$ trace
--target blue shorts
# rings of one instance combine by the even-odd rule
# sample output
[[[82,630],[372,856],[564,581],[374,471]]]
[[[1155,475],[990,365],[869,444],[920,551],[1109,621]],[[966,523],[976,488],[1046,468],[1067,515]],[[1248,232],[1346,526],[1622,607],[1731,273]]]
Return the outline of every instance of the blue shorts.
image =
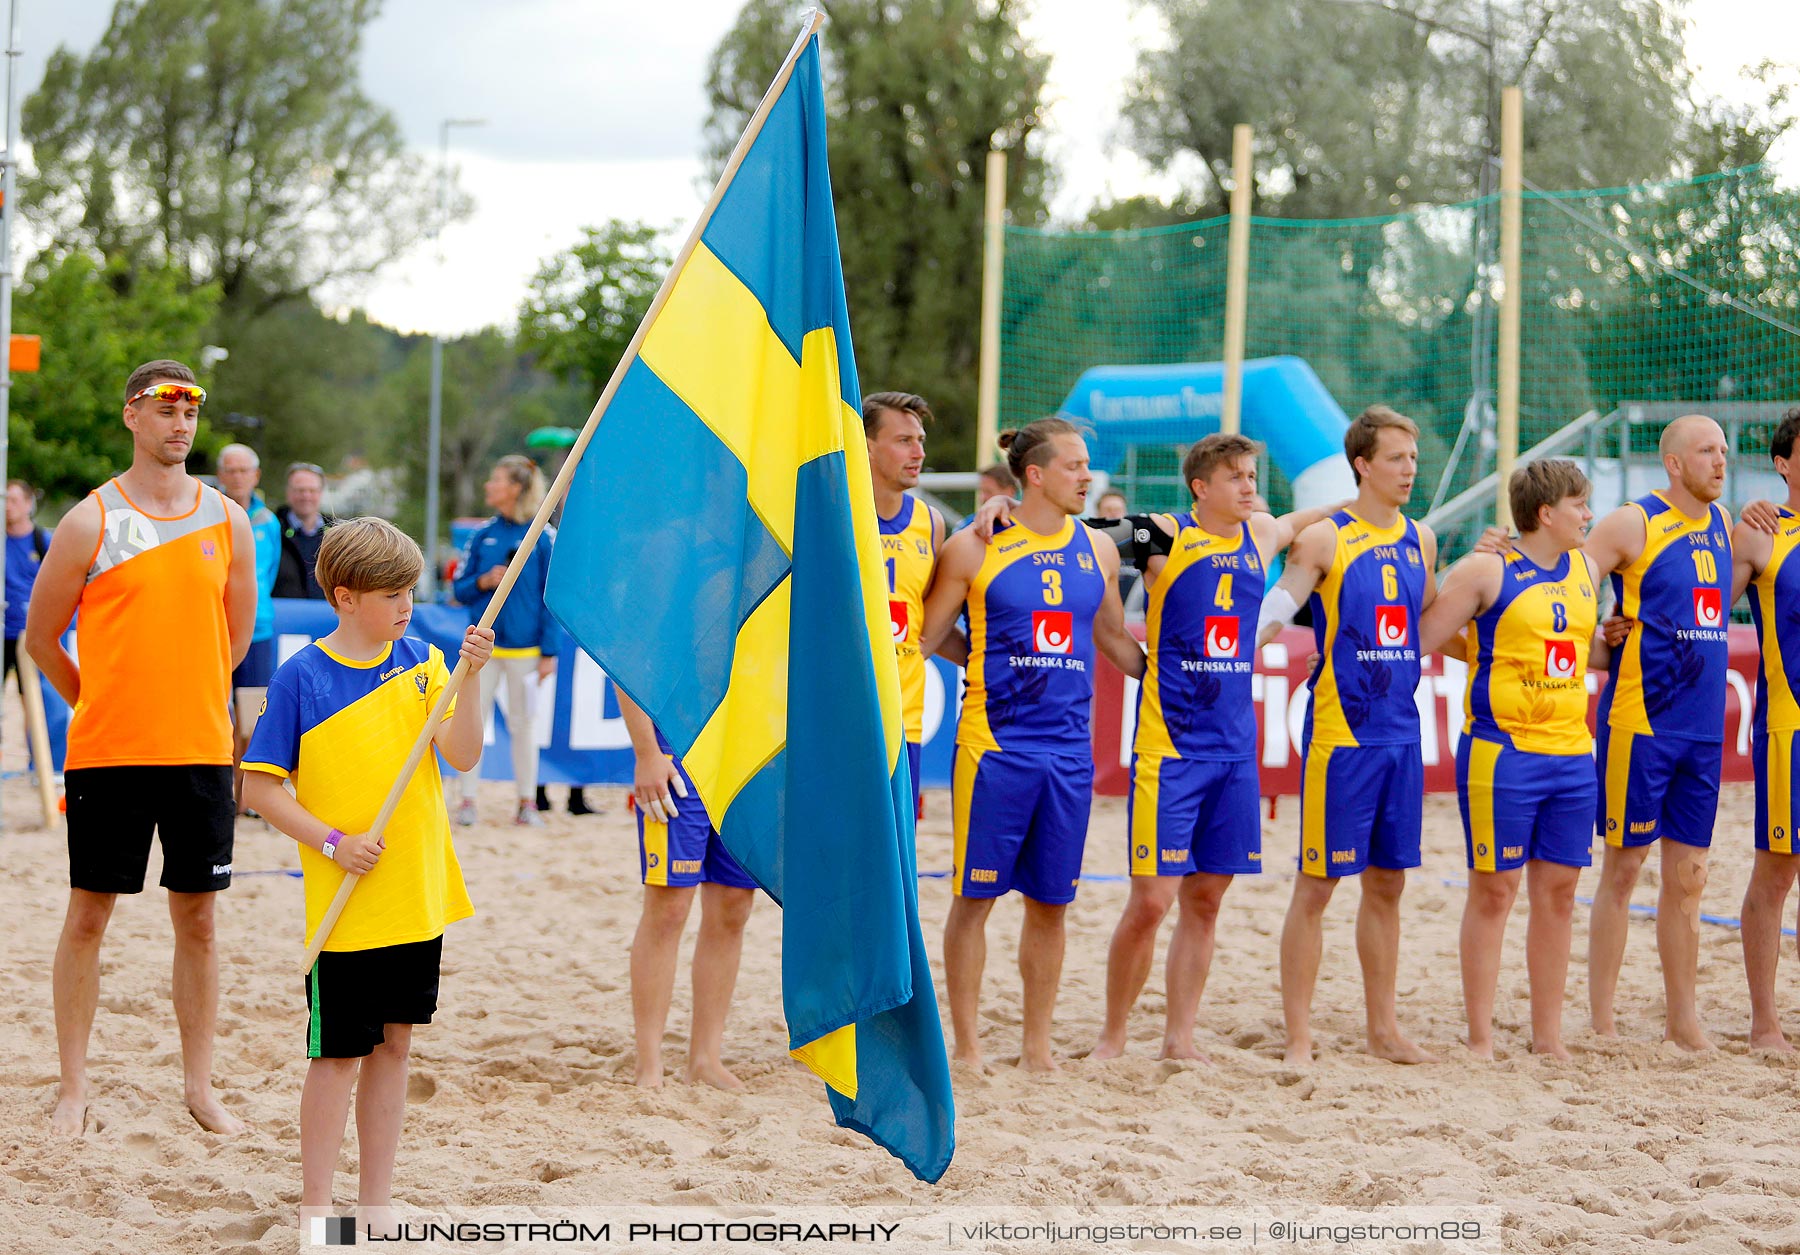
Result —
[[[637,807],[638,840],[642,883],[655,886],[689,887],[706,882],[741,888],[757,888],[756,883],[726,849],[713,826],[693,784],[682,767],[676,763],[689,794],[685,799],[670,793],[679,813],[666,824],[657,822]]]
[[[907,756],[911,775],[912,791],[915,817],[919,814],[922,806],[922,785],[921,778],[922,756],[922,744],[908,741],[906,745]]]
[[[1717,810],[1723,749],[1721,741],[1650,735],[1608,726],[1597,740],[1597,774],[1599,790],[1596,831],[1609,846],[1635,849],[1663,837],[1698,848],[1710,848]]]
[[[272,636],[263,640],[252,642],[242,662],[234,669],[231,680],[233,689],[250,688],[267,688],[275,668],[276,642]]]
[[[1458,791],[1469,869],[1484,872],[1512,871],[1535,859],[1577,868],[1590,866],[1592,837],[1586,817],[1594,807],[1597,789],[1592,758],[1587,754],[1553,755],[1522,751],[1464,733],[1456,750]]]
[[[1227,875],[1259,873],[1261,869],[1260,777],[1254,759],[1230,760],[1186,759],[1138,754],[1132,764],[1133,787],[1128,806],[1128,862],[1132,876],[1183,876],[1197,872]]]
[[[957,896],[994,899],[1016,889],[1029,898],[1048,904],[1066,904],[1076,897],[1092,799],[1092,757],[974,749],[958,745],[954,767],[953,878]]]
[[[1300,872],[1322,878],[1356,875],[1369,866],[1403,871],[1420,865],[1424,776],[1421,749],[1418,743],[1359,746],[1319,746],[1308,743],[1303,764]]]
[[[1783,854],[1800,853],[1794,839],[1795,814],[1793,800],[1800,792],[1796,779],[1796,765],[1793,743],[1796,731],[1778,729],[1752,737],[1756,792],[1755,849]]]

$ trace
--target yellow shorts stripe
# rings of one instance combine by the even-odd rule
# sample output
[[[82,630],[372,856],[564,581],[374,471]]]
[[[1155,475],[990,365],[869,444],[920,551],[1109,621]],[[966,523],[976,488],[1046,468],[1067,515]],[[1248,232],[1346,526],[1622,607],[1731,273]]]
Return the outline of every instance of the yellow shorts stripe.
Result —
[[[961,896],[974,789],[978,768],[985,750],[958,745],[953,773],[953,860],[952,877],[954,896]]]
[[[1307,753],[1303,786],[1303,803],[1301,837],[1301,869],[1304,874],[1326,879],[1330,874],[1326,848],[1327,772],[1334,747],[1314,744]]]
[[[1157,876],[1159,871],[1158,816],[1161,756],[1139,756],[1134,765],[1134,793],[1129,838],[1129,874],[1133,876]]]
[[[1610,728],[1604,733],[1607,737],[1607,767],[1605,783],[1606,825],[1605,840],[1607,844],[1616,848],[1622,848],[1627,834],[1626,815],[1632,744],[1636,734],[1626,729]]]
[[[669,872],[669,834],[667,825],[644,816],[642,841],[644,848],[645,873],[644,884],[667,887]]]
[[[1766,783],[1768,804],[1767,822],[1770,828],[1765,835],[1770,852],[1784,854],[1795,853],[1792,802],[1793,742],[1794,732],[1790,730],[1772,730],[1767,737]]]
[[[1467,802],[1474,845],[1474,871],[1495,872],[1498,852],[1495,837],[1494,810],[1494,777],[1501,746],[1495,742],[1473,738],[1467,780]]]

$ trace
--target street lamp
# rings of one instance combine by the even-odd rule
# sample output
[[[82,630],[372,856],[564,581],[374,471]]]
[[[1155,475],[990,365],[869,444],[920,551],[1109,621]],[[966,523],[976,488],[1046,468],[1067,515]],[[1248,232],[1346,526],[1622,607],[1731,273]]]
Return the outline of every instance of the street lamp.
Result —
[[[442,353],[441,332],[433,331],[431,352],[428,421],[428,458],[426,495],[424,592],[427,600],[435,600],[438,579],[439,491],[441,433]],[[486,124],[486,120],[478,118],[445,118],[440,125],[440,151],[437,214],[433,234],[438,246],[437,260],[441,277],[444,260],[442,233],[447,220],[449,185],[448,156],[449,131],[454,127],[478,127]]]

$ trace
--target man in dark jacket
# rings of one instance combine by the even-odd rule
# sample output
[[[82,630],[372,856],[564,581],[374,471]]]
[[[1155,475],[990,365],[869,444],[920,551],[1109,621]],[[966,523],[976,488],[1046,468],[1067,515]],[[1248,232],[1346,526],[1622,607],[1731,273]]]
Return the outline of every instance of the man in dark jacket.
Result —
[[[274,597],[326,599],[315,577],[314,567],[324,532],[337,521],[321,513],[324,478],[322,468],[312,463],[294,463],[288,469],[286,483],[286,504],[274,512],[280,525],[281,557],[273,593]]]

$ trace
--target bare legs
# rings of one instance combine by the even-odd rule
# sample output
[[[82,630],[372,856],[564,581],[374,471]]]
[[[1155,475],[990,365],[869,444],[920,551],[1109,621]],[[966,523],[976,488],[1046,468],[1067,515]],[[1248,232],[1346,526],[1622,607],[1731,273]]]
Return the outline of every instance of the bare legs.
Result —
[[[1776,974],[1780,955],[1782,914],[1787,896],[1800,872],[1800,855],[1757,850],[1743,905],[1741,923],[1745,962],[1751,1005],[1750,1048],[1786,1052],[1793,1050],[1780,1026],[1775,996]]]
[[[1461,930],[1460,951],[1470,1052],[1478,1058],[1494,1059],[1493,1015],[1505,929],[1522,876],[1527,881],[1530,906],[1527,928],[1527,959],[1533,1027],[1532,1052],[1568,1058],[1561,1036],[1561,1020],[1569,960],[1574,892],[1580,869],[1535,859],[1528,864],[1529,871],[1472,872]]]
[[[169,906],[175,939],[172,981],[173,1001],[183,1049],[185,1098],[196,1120],[210,1131],[229,1134],[241,1131],[243,1124],[223,1107],[212,1088],[211,1077],[218,980],[213,922],[216,893],[169,893]],[[56,1132],[70,1136],[81,1134],[87,1105],[87,1050],[98,1000],[100,949],[117,896],[73,888],[54,962],[53,991],[60,1069],[60,1088],[51,1123]]]
[[[1125,1053],[1128,1016],[1147,979],[1153,961],[1157,931],[1170,906],[1179,898],[1180,907],[1167,958],[1167,1005],[1164,1040],[1160,1057],[1205,1060],[1193,1043],[1194,1023],[1209,971],[1214,948],[1218,910],[1233,877],[1208,873],[1198,873],[1179,878],[1136,876],[1131,879],[1130,898],[1112,938],[1108,960],[1106,1016],[1100,1039],[1090,1057],[1098,1059],[1114,1058]]]
[[[1399,1064],[1431,1062],[1434,1058],[1403,1035],[1397,1024],[1396,990],[1400,932],[1399,904],[1405,885],[1405,871],[1367,866],[1360,874],[1362,896],[1356,923],[1357,948],[1364,981],[1368,1052]],[[1287,1028],[1287,1062],[1304,1064],[1312,1059],[1310,1009],[1322,955],[1322,916],[1338,879],[1297,875],[1281,941],[1282,994]]]
[[[754,902],[754,890],[708,883],[701,887],[702,918],[693,961],[694,1012],[686,1079],[729,1089],[741,1088],[741,1082],[721,1064],[722,1037],[740,963],[744,930]],[[695,888],[646,885],[643,911],[631,949],[630,974],[637,1056],[635,1083],[652,1089],[663,1085],[661,1044],[672,999],[680,941],[695,895]]]
[[[1665,1039],[1688,1051],[1711,1049],[1698,1018],[1695,992],[1698,960],[1701,898],[1707,879],[1707,850],[1665,838],[1660,840],[1662,873],[1657,916],[1657,937],[1665,988],[1667,1011]],[[1601,1036],[1617,1036],[1614,1005],[1629,923],[1630,897],[1650,847],[1616,848],[1609,845],[1605,850],[1590,928],[1589,957],[1590,1008],[1594,1031]]]

